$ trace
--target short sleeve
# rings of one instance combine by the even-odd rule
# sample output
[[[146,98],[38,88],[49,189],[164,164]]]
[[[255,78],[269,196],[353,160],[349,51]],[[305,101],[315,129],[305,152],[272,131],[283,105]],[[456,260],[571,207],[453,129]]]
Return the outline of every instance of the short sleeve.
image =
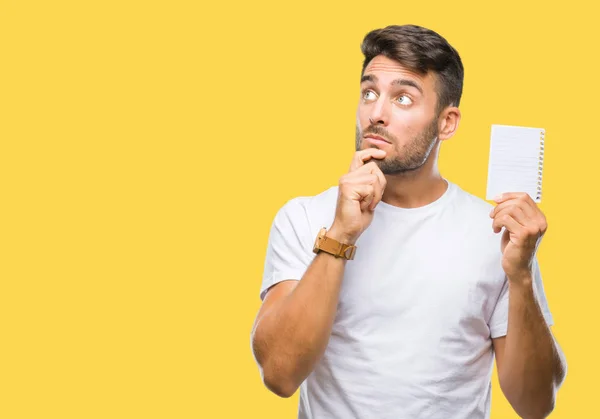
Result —
[[[489,322],[491,338],[501,337],[507,335],[509,300],[508,280],[505,278],[501,293],[499,297]],[[553,319],[549,309],[548,304],[544,290],[539,264],[536,257],[533,264],[534,293],[542,312],[544,319],[549,326],[553,325]]]
[[[275,217],[270,230],[265,261],[260,297],[263,301],[268,289],[279,282],[286,280],[300,280],[313,258],[309,221],[304,203],[305,198],[299,197],[288,201],[278,212]]]

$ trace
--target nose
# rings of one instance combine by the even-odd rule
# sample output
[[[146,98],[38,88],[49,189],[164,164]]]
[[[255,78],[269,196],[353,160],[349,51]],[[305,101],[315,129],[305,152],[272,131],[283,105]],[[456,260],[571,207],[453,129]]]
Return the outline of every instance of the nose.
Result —
[[[389,110],[385,99],[382,95],[377,102],[373,104],[369,117],[369,122],[373,125],[382,125],[387,126],[389,122]]]

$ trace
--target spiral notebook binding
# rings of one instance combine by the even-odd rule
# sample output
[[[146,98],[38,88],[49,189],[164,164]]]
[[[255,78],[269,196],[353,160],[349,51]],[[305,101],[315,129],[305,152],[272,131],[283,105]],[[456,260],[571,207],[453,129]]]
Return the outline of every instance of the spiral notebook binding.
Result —
[[[540,149],[539,156],[538,173],[537,192],[536,197],[538,201],[541,200],[542,194],[543,167],[544,159],[545,137],[545,132],[543,129],[540,133]]]

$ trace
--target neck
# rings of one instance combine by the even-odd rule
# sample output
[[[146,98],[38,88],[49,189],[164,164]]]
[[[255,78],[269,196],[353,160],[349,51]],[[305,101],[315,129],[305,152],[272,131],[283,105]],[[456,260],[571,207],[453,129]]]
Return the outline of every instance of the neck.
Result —
[[[425,164],[416,170],[392,175],[386,175],[387,184],[382,199],[387,204],[403,208],[418,208],[429,204],[440,198],[445,192],[448,186],[446,182],[439,173],[437,162],[440,144],[439,141],[432,150]]]

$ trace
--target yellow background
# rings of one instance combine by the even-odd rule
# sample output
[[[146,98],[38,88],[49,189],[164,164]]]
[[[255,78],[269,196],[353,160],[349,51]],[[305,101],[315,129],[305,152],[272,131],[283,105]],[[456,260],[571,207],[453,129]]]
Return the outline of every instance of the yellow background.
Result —
[[[391,24],[416,23],[438,31],[460,51],[466,70],[459,134],[441,148],[442,174],[476,196],[485,197],[490,127],[492,123],[546,127],[547,151],[542,208],[551,225],[539,253],[547,294],[556,325],[553,329],[568,356],[569,372],[552,418],[591,418],[597,407],[597,378],[600,374],[595,337],[598,321],[598,235],[596,176],[598,145],[597,13],[580,3],[514,2],[473,3],[377,1],[354,5],[316,1],[299,3],[267,2],[96,1],[0,2],[0,418],[291,418],[296,416],[298,396],[281,400],[264,389],[250,351],[250,330],[256,313],[269,227],[277,210],[291,197],[316,194],[337,183],[352,158],[361,55],[359,45],[367,31]],[[494,375],[493,419],[516,417],[501,394]]]

